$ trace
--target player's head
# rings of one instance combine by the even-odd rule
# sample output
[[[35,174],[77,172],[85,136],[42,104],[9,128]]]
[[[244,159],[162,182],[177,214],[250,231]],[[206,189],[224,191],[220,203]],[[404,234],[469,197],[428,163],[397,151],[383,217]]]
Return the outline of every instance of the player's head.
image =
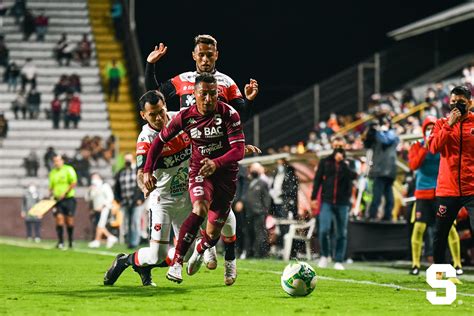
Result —
[[[193,59],[196,63],[196,70],[201,73],[202,72],[213,72],[215,69],[215,64],[218,58],[217,42],[212,36],[208,35],[197,35],[194,40],[194,48],[192,54]]]
[[[473,101],[472,103],[471,97],[472,97],[470,89],[466,86],[456,86],[451,90],[450,97],[450,106],[451,110],[455,108],[457,108],[460,110],[462,115],[464,115],[468,113],[468,112],[472,107]]]
[[[150,90],[143,95],[139,100],[140,114],[143,119],[155,130],[160,130],[166,125],[168,121],[166,105],[165,99],[164,95],[160,92],[156,90]]]
[[[199,112],[204,115],[209,114],[214,112],[217,104],[218,96],[217,80],[212,74],[208,73],[201,73],[196,77],[195,82],[194,93],[197,107]]]
[[[334,136],[331,141],[331,145],[333,149],[340,148],[344,148],[346,144],[346,142],[343,136]]]
[[[60,168],[64,165],[64,161],[62,156],[58,154],[56,154],[53,158],[53,163],[55,168],[59,169]]]

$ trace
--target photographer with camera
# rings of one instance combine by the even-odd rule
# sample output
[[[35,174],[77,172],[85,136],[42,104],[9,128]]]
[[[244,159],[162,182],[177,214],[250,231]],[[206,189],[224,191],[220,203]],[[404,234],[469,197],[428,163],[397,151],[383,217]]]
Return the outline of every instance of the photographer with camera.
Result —
[[[373,179],[373,196],[369,211],[369,220],[375,220],[382,197],[385,197],[385,203],[383,220],[391,220],[391,215],[394,205],[394,198],[392,186],[395,179],[397,170],[396,161],[397,157],[396,148],[399,142],[399,138],[391,125],[391,119],[387,116],[381,116],[379,119],[371,124],[365,134],[364,146],[368,149],[373,149],[373,154],[372,163],[370,167],[369,178]]]
[[[465,86],[457,86],[450,92],[450,114],[445,118],[438,119],[428,141],[430,153],[440,153],[441,157],[436,190],[436,196],[438,200],[438,210],[436,216],[436,225],[434,241],[434,263],[444,263],[446,246],[450,229],[460,209],[464,207],[469,211],[471,229],[474,229],[474,114],[470,112],[473,105],[471,90]]]

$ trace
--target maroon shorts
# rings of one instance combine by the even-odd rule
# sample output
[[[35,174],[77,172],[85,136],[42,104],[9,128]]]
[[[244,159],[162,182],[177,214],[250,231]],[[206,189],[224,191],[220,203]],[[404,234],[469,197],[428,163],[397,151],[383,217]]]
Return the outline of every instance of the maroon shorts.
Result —
[[[237,172],[225,170],[219,170],[211,176],[206,178],[196,175],[199,173],[191,170],[189,176],[189,192],[193,205],[195,201],[207,201],[210,203],[210,207],[208,215],[208,221],[214,225],[219,226],[223,226],[230,211],[231,204],[235,196],[236,190]]]

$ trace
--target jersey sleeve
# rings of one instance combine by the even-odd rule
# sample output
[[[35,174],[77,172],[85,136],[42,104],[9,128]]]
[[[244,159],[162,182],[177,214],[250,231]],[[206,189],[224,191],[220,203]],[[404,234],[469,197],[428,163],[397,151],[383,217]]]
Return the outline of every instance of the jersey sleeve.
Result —
[[[77,176],[76,172],[73,167],[69,167],[71,168],[68,168],[68,180],[69,184],[77,183]]]
[[[172,118],[170,122],[166,127],[162,129],[158,136],[164,144],[165,143],[166,143],[172,139],[177,135],[184,129],[183,122],[183,110],[176,115],[176,116]]]
[[[139,136],[136,147],[137,167],[137,169],[141,169],[144,165],[146,160],[146,157],[151,146],[151,144],[147,138],[145,137]]]
[[[226,90],[226,97],[229,102],[235,99],[242,99],[243,102],[243,97],[236,83],[232,80],[230,85]]]
[[[227,104],[228,114],[227,112],[228,117],[229,118],[225,120],[226,128],[228,136],[229,143],[232,144],[238,142],[245,142],[245,138],[244,136],[242,124],[240,119],[240,115],[238,113],[235,109],[228,105]]]
[[[176,89],[173,83],[174,78],[166,81],[162,83],[159,83],[156,77],[156,73],[155,64],[146,63],[145,72],[145,86],[147,90],[157,90],[161,92],[165,96],[166,100],[175,96],[176,94]]]

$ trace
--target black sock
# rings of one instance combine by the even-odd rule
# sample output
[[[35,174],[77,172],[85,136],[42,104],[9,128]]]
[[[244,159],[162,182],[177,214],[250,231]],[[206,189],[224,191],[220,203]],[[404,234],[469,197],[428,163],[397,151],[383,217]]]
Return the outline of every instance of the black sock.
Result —
[[[67,230],[69,242],[69,245],[72,246],[73,240],[73,236],[74,226],[67,226]]]
[[[134,261],[135,253],[134,251],[133,253],[129,254],[127,258],[127,262],[128,266],[130,266],[137,267],[137,266]]]
[[[56,225],[56,230],[58,238],[58,241],[61,245],[64,242],[63,237],[63,226]]]
[[[225,254],[224,256],[226,261],[233,260],[235,259],[235,241],[230,243],[225,242],[224,244]]]

